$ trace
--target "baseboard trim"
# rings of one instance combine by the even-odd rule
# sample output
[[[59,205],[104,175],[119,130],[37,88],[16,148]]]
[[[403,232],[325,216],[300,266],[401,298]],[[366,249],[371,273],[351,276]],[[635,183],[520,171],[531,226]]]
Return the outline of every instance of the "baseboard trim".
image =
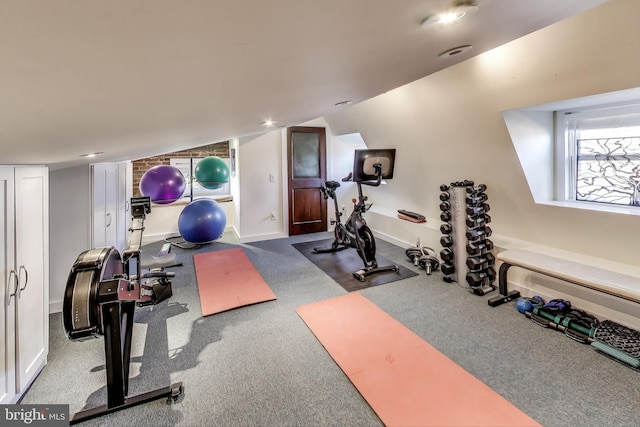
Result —
[[[61,300],[57,301],[50,301],[49,304],[49,314],[52,314],[62,312],[63,308],[63,302],[64,301]]]
[[[276,239],[289,237],[288,235],[281,232],[276,233],[262,234],[257,235],[241,236],[237,236],[239,243],[249,243],[257,241],[272,240]]]
[[[155,242],[163,240],[169,237],[174,237],[179,236],[179,233],[173,232],[168,233],[163,233],[149,234],[147,235],[143,234],[142,245]],[[228,224],[225,228],[224,232],[234,231],[235,233],[235,228]]]

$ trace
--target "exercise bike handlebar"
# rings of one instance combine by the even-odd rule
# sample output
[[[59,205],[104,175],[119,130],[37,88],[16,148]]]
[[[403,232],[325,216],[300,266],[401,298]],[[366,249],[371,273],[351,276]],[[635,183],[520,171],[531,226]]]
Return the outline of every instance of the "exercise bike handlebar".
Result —
[[[381,185],[382,179],[382,175],[379,173],[377,173],[377,179],[374,181],[363,181],[359,183],[363,185],[373,186],[377,186]],[[375,170],[378,171],[378,169]]]
[[[375,186],[379,186],[382,181],[382,164],[374,164],[373,166],[374,170],[374,174],[376,178],[375,180],[363,181],[358,181],[357,183],[362,185]],[[353,181],[353,174],[351,171],[348,176],[342,179],[343,182],[349,181]]]

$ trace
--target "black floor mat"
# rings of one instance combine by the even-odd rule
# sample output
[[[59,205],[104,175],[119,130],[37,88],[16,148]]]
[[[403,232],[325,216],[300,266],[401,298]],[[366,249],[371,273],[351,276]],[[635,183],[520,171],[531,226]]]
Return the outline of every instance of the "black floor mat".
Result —
[[[334,280],[346,290],[351,292],[370,287],[381,285],[417,275],[418,274],[402,266],[398,265],[399,271],[382,272],[367,276],[363,282],[353,277],[353,273],[362,269],[364,265],[362,260],[358,255],[356,250],[351,248],[333,253],[313,253],[314,248],[330,248],[334,239],[326,239],[317,241],[293,244],[294,247]],[[379,267],[394,265],[391,261],[379,255],[375,255]]]

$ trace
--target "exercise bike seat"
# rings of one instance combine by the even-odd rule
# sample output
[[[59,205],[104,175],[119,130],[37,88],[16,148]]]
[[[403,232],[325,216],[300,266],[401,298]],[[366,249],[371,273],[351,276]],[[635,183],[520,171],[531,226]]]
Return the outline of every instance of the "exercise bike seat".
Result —
[[[334,190],[342,185],[338,182],[333,180],[329,181],[326,181],[325,186],[329,189]]]

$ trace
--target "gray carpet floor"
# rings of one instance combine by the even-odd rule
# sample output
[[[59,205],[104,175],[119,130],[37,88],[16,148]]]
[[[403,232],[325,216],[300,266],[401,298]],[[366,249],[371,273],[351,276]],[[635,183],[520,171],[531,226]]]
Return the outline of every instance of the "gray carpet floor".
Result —
[[[383,424],[295,312],[298,306],[345,294],[345,290],[290,245],[331,236],[325,233],[239,245],[226,233],[221,240],[194,250],[173,249],[183,265],[171,269],[176,272],[171,299],[156,306],[137,309],[133,336],[130,396],[182,381],[185,393],[171,405],[162,399],[82,423],[87,426],[375,426]],[[544,426],[638,426],[640,422],[640,373],[556,332],[535,325],[516,310],[514,302],[491,309],[486,300],[495,293],[479,298],[455,283],[444,283],[440,272],[428,276],[408,262],[403,249],[377,239],[379,254],[421,274],[407,279],[358,291]],[[65,337],[61,313],[51,315],[49,362],[21,402],[33,404],[69,404],[71,413],[106,403],[103,339],[72,343]],[[202,318],[192,258],[195,253],[227,248],[241,245],[279,299]],[[151,252],[159,251],[162,241],[144,247]],[[424,384],[425,389],[438,388],[439,384]]]

